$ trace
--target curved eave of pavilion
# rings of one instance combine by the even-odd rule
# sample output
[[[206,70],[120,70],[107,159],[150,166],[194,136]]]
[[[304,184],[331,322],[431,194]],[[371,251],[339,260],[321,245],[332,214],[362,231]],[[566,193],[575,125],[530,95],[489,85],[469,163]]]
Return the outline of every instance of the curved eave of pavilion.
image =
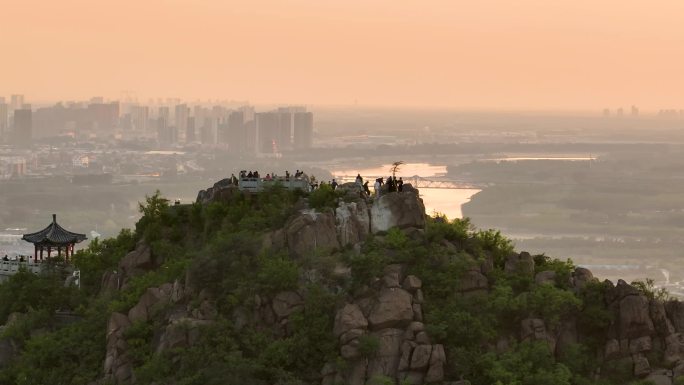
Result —
[[[44,229],[37,232],[22,235],[22,240],[38,245],[59,245],[79,243],[88,238],[84,234],[74,233],[67,230],[57,224],[56,219],[53,218],[53,222]]]

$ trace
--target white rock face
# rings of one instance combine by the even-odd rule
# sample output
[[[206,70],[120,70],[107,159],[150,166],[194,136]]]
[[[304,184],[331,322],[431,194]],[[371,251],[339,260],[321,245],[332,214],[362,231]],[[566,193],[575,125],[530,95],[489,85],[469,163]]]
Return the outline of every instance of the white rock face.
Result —
[[[358,202],[341,202],[337,208],[335,213],[336,223],[336,227],[340,243],[342,247],[355,244],[364,240],[370,231],[370,218],[368,208],[363,200]]]
[[[425,206],[415,190],[401,193],[397,192],[387,193],[374,201],[371,207],[371,232],[376,233],[386,231],[393,227],[405,228],[410,227],[423,228],[425,225]]]

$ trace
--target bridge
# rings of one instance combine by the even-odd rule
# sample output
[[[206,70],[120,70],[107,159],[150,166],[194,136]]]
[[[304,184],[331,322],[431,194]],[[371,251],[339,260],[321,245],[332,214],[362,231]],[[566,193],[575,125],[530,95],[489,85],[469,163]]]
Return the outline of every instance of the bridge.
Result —
[[[438,178],[440,177],[432,178],[426,178],[415,175],[410,177],[401,177],[405,183],[409,183],[414,187],[419,189],[421,188],[444,189],[479,189],[484,186],[479,186],[463,180]],[[333,176],[339,184],[350,182],[355,182],[356,176],[343,175],[341,176]],[[371,188],[375,180],[382,177],[383,181],[387,177],[362,175],[364,181],[369,181],[369,187]]]

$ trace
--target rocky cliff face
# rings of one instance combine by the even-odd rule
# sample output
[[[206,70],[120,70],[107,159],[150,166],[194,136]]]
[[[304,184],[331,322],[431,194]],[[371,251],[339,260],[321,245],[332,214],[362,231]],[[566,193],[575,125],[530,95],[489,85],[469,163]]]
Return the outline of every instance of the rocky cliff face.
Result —
[[[327,364],[322,371],[324,385],[344,384],[361,385],[378,378],[390,379],[393,383],[403,383],[417,384],[441,382],[444,378],[444,365],[447,363],[443,345],[432,343],[423,323],[422,305],[424,300],[421,290],[422,283],[418,277],[411,275],[405,276],[405,266],[393,264],[385,267],[383,277],[375,283],[373,288],[367,288],[350,302],[345,303],[336,315],[333,333],[339,339],[340,356],[348,362],[342,367],[338,367],[333,363]]]
[[[489,384],[487,375],[459,366],[465,352],[476,352],[492,360],[507,357],[496,369],[504,373],[518,346],[528,343],[543,349],[534,353],[561,363],[580,346],[589,347],[580,351],[589,363],[583,376],[591,381],[610,379],[609,385],[643,378],[658,385],[673,385],[684,372],[684,302],[658,299],[652,291],[624,282],[599,282],[589,270],[503,247],[489,247],[498,241],[496,234],[459,233],[453,226],[434,231],[435,221],[427,221],[418,192],[406,185],[404,193],[390,193],[369,200],[355,184],[343,185],[335,209],[315,210],[303,198],[283,227],[255,233],[254,244],[236,243],[245,250],[230,255],[222,242],[211,258],[223,258],[224,265],[202,258],[204,270],[225,269],[210,282],[199,281],[190,269],[143,287],[140,282],[165,269],[163,254],[151,244],[141,241],[117,263],[116,274],[111,270],[103,275],[99,296],[106,298],[126,293],[129,301],[107,317],[105,354],[99,381],[91,384],[133,384],[168,383],[140,379],[140,340],[145,340],[148,356],[167,358],[170,366],[180,365],[184,354],[199,346],[201,351],[210,350],[202,333],[219,325],[221,333],[231,333],[231,344],[244,343],[243,338],[259,347],[268,346],[270,355],[296,351],[288,343],[304,344],[321,357],[307,375],[307,384],[337,385],[408,384]],[[323,291],[325,315],[315,320],[324,332],[297,337],[298,329],[312,314],[317,290]],[[229,201],[236,190],[220,182],[197,196],[200,203]],[[258,267],[254,261],[272,255],[274,264],[236,285],[224,276],[236,268],[244,275]],[[10,338],[0,339],[0,371],[22,349]],[[507,319],[481,322],[475,318],[483,312],[465,307],[506,308],[506,313],[485,313]],[[144,338],[131,338],[143,325],[152,331]],[[317,339],[331,341],[327,350],[317,349]],[[287,281],[285,287],[264,279]],[[478,341],[464,341],[478,332]],[[22,315],[13,315],[11,321],[16,322]],[[553,308],[568,305],[568,311]],[[269,347],[264,341],[277,341]]]
[[[338,191],[344,192],[344,199],[339,202],[335,210],[321,212],[310,208],[304,201],[297,212],[287,223],[282,232],[269,234],[269,238],[264,243],[269,246],[286,247],[296,255],[300,256],[318,250],[333,251],[349,245],[356,245],[364,241],[369,234],[383,233],[394,227],[423,229],[425,225],[425,209],[417,190],[412,188],[410,184],[405,185],[404,192],[385,193],[378,198],[367,197],[359,186],[353,183],[349,183],[339,186]],[[238,192],[235,187],[219,181],[212,187],[199,193],[197,203],[222,202]]]

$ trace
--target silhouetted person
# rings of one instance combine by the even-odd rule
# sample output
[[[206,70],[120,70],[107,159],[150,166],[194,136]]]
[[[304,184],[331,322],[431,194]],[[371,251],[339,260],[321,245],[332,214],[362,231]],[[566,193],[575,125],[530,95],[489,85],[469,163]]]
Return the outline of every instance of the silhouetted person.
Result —
[[[247,175],[247,178],[253,178],[253,174],[251,170]]]
[[[19,262],[25,262],[25,259],[23,255],[21,256],[20,257]]]
[[[395,184],[395,183],[392,177],[391,176],[387,178],[387,180],[388,192],[392,192],[396,191]]]
[[[401,177],[400,177],[398,181],[397,182],[397,188],[398,192],[402,192],[403,190],[403,181]]]
[[[290,175],[289,171],[285,171],[285,176],[286,180],[289,180],[290,176]]]
[[[253,177],[254,176],[255,178],[259,178],[260,176],[258,172],[259,171],[254,171]]]
[[[361,173],[357,174],[356,179],[355,177],[355,182],[356,184],[361,185],[363,184],[363,179],[360,174]]]
[[[365,182],[363,185],[363,188],[367,196],[370,196],[371,193],[369,189],[368,184],[370,182],[366,181]]]
[[[8,255],[6,255],[3,257],[3,261],[9,261],[9,259]]]
[[[331,183],[332,189],[335,190],[336,190],[336,189],[338,185],[338,184],[334,178]]]

